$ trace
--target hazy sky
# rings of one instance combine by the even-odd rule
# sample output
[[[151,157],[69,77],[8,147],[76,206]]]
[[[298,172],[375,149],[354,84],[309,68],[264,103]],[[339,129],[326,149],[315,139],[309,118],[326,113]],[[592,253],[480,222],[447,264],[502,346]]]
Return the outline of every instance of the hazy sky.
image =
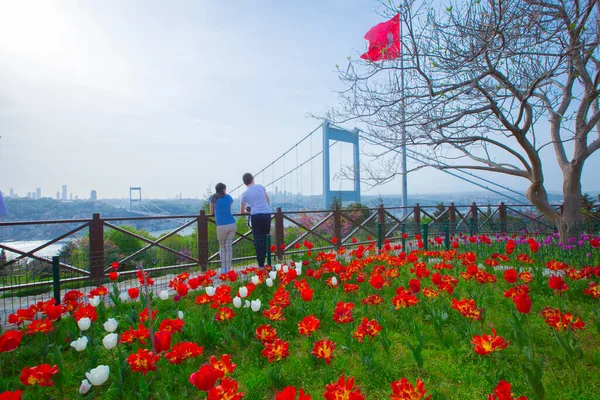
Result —
[[[375,0],[319,0],[285,1],[250,0],[142,1],[50,1],[0,0],[0,189],[6,193],[11,188],[21,195],[40,187],[44,196],[53,196],[64,183],[79,197],[89,197],[90,189],[96,189],[100,197],[128,197],[128,186],[142,186],[145,197],[173,197],[181,192],[184,197],[203,196],[210,185],[222,180],[231,189],[239,184],[242,173],[258,171],[321,123],[307,115],[321,115],[338,100],[334,91],[340,88],[334,65],[345,65],[347,56],[355,56],[365,49],[364,35],[370,27],[383,20],[378,14]],[[423,193],[471,190],[475,187],[436,171],[422,170],[409,177],[409,192]],[[279,190],[317,194],[321,192],[321,162],[317,159],[279,185]],[[320,134],[273,167],[260,181],[267,182],[321,149]],[[599,156],[592,157],[584,177],[584,190],[600,190],[592,171],[600,168]],[[555,167],[545,168],[549,190],[560,190],[560,171]],[[400,193],[400,179],[368,193]],[[334,151],[332,162],[339,170],[341,156],[352,154],[349,149]],[[525,188],[525,182],[509,178],[498,179],[516,188]],[[340,182],[331,187],[345,187]],[[549,151],[544,156],[554,159]]]

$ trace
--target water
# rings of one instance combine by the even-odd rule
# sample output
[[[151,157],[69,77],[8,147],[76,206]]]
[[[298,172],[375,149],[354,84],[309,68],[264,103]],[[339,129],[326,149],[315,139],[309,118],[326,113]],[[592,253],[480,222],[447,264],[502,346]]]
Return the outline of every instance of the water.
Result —
[[[46,240],[35,240],[33,241],[18,241],[6,242],[2,243],[2,244],[21,251],[26,252],[31,250],[42,245],[48,241]],[[47,257],[49,258],[57,255],[64,244],[69,241],[60,241],[46,247],[35,253],[35,255],[42,257]],[[19,254],[7,251],[5,251],[8,261],[19,256]]]

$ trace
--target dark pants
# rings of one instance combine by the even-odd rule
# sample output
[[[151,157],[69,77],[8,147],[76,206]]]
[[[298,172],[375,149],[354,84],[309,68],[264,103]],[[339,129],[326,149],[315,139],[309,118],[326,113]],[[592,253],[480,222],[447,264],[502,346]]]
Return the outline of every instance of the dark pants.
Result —
[[[258,265],[260,268],[264,268],[265,259],[267,251],[266,238],[270,234],[271,222],[271,214],[256,214],[251,216],[251,223],[254,239],[254,243]]]

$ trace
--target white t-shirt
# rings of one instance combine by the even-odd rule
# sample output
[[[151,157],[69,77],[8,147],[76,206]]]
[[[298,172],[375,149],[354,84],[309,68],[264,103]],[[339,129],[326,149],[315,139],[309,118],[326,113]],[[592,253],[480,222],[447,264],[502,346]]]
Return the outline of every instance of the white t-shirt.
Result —
[[[258,184],[254,184],[246,188],[248,189],[241,195],[241,202],[251,207],[251,215],[260,214],[270,214],[271,210],[269,205],[266,199],[266,190],[262,185]]]

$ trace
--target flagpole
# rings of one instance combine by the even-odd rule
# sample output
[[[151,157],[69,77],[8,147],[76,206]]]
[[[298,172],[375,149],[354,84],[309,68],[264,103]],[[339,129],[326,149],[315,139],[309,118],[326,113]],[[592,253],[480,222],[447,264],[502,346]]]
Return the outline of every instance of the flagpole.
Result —
[[[403,215],[405,218],[408,214],[408,194],[407,171],[407,155],[406,140],[405,117],[405,93],[404,70],[404,54],[405,48],[403,44],[403,31],[402,24],[403,20],[400,21],[399,31],[401,51],[401,89],[401,133],[402,149],[401,162],[402,184],[402,199]]]

